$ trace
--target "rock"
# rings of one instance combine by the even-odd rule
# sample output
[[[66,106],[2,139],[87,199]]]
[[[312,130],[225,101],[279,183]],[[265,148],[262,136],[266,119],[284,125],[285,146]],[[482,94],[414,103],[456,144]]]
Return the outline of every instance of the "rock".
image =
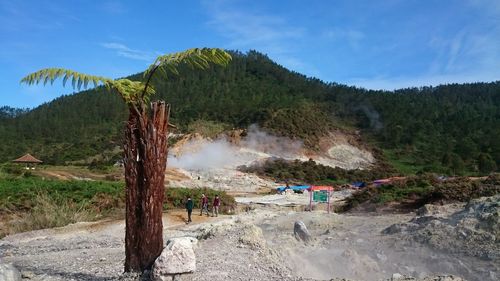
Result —
[[[296,221],[294,225],[294,234],[297,240],[301,240],[305,242],[309,242],[311,240],[311,236],[307,228],[303,222],[301,221]]]
[[[35,278],[35,274],[33,272],[29,271],[23,271],[22,273],[21,271],[21,275],[22,279],[31,279]]]
[[[19,271],[11,264],[0,264],[0,280],[3,281],[21,281],[21,275]]]
[[[465,280],[459,277],[454,276],[450,275],[446,275],[442,276],[443,275],[439,275],[437,276],[433,276],[424,278],[422,281],[465,281]]]
[[[398,273],[394,273],[393,275],[392,273],[392,278],[390,279],[395,280],[399,280],[403,278],[403,277],[402,275]]]
[[[254,225],[248,225],[243,228],[243,233],[240,237],[238,241],[243,244],[246,245],[250,246],[250,248],[254,249],[258,249],[263,248],[266,244],[266,242],[263,236],[262,229]]]
[[[158,281],[172,280],[173,277],[178,274],[191,273],[196,270],[196,260],[193,248],[197,243],[197,239],[190,237],[181,237],[168,240],[166,245],[161,254],[154,263],[152,271],[153,280]]]
[[[387,281],[465,281],[465,280],[459,277],[454,276],[450,275],[446,275],[442,276],[442,275],[433,276],[429,276],[422,279],[418,279],[410,276],[402,275],[398,273],[394,273],[390,279],[387,279]]]
[[[472,200],[466,205],[455,204],[442,206],[426,205],[417,211],[417,216],[406,223],[398,223],[384,229],[382,233],[388,235],[394,235],[406,240],[410,239],[420,243],[426,244],[435,249],[458,254],[473,256],[488,260],[495,260],[500,258],[500,243],[497,242],[500,235],[500,195],[496,195],[491,197],[484,197]]]

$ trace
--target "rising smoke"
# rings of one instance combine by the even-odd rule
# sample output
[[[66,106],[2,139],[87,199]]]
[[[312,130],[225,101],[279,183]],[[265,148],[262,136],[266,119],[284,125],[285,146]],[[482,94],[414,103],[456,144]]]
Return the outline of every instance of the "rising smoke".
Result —
[[[383,124],[381,120],[380,115],[371,105],[361,105],[356,107],[354,110],[357,111],[362,111],[366,116],[369,120],[370,124],[370,128],[375,130],[377,131],[383,128]]]
[[[270,156],[285,158],[294,158],[301,155],[303,145],[302,141],[291,140],[290,138],[279,136],[272,135],[262,130],[255,124],[249,127],[247,137],[241,143],[248,148],[266,153],[272,155]]]
[[[248,129],[245,137],[240,141],[238,145],[230,143],[225,136],[213,141],[201,140],[191,140],[183,146],[177,156],[170,155],[168,160],[169,166],[190,170],[204,170],[226,168],[249,164],[256,160],[272,157],[277,157],[291,159],[300,158],[302,150],[302,141],[295,141],[285,137],[274,136],[262,130],[256,125],[251,125]]]

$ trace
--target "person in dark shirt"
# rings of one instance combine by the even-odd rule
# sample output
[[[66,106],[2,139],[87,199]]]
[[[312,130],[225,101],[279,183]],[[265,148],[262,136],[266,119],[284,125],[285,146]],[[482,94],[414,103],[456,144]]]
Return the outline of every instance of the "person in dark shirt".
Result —
[[[200,211],[200,215],[201,217],[204,211],[206,212],[207,216],[209,216],[208,205],[208,201],[209,203],[208,197],[205,196],[205,194],[202,194],[201,203]]]
[[[194,203],[191,198],[189,195],[185,205],[188,215],[188,219],[187,223],[193,222],[192,221],[191,216],[194,205]]]
[[[212,208],[213,212],[212,216],[218,216],[220,204],[220,199],[218,195],[216,195],[214,199]]]

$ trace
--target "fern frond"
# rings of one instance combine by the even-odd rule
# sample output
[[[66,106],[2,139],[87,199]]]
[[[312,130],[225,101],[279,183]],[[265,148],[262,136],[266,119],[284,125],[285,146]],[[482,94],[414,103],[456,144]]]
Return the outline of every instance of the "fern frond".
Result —
[[[82,85],[86,89],[88,86],[88,82],[92,80],[94,87],[100,84],[103,84],[109,87],[113,80],[108,78],[80,73],[75,71],[59,68],[46,68],[30,74],[23,78],[20,82],[29,85],[38,84],[42,82],[46,85],[49,80],[51,84],[56,80],[62,77],[63,86],[65,86],[68,79],[72,77],[72,87],[80,90]]]
[[[229,53],[219,48],[193,48],[185,51],[176,53],[159,56],[152,65],[151,64],[144,73],[144,78],[157,69],[161,69],[161,74],[165,76],[169,74],[178,75],[178,68],[182,63],[193,68],[207,69],[211,64],[218,64],[216,65],[226,66],[232,59]]]
[[[152,86],[148,85],[146,89],[146,93],[143,98],[140,95],[142,91],[145,87],[145,83],[138,81],[132,81],[128,79],[120,79],[111,82],[110,85],[120,93],[126,103],[134,103],[138,102],[142,99],[146,102],[151,95],[155,94],[155,90]]]

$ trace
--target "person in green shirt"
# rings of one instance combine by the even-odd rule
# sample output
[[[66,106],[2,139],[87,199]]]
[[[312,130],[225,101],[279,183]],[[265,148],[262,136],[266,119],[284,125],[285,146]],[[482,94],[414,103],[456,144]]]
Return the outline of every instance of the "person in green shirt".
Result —
[[[188,215],[188,219],[187,223],[193,222],[192,221],[191,216],[194,205],[194,203],[190,196],[189,195],[185,205]]]

